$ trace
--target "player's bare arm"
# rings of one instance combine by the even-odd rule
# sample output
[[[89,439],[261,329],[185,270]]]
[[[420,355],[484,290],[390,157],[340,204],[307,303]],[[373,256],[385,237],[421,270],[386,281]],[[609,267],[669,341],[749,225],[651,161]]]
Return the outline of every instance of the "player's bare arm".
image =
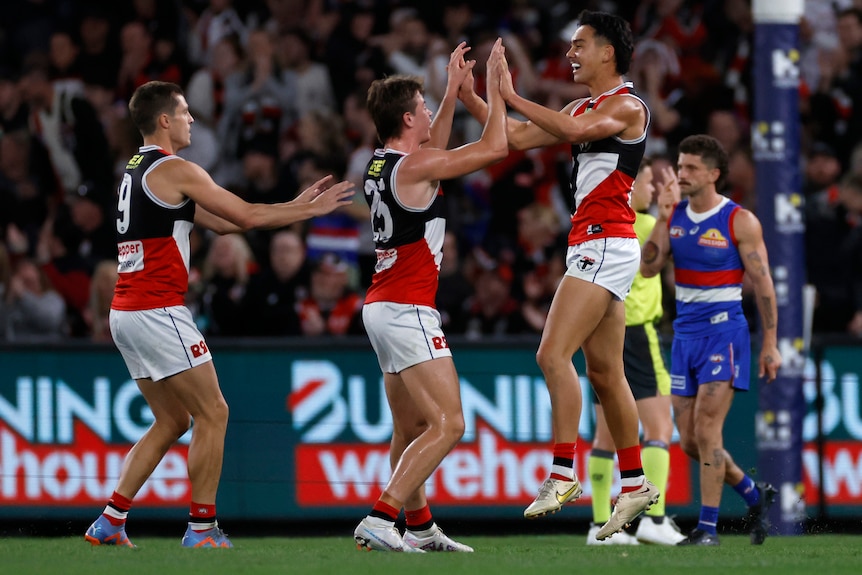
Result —
[[[763,239],[761,223],[749,210],[740,210],[735,217],[733,223],[734,234],[738,241],[738,249],[746,272],[751,280],[755,293],[756,303],[760,317],[763,336],[762,348],[759,360],[759,377],[766,376],[768,382],[774,380],[781,365],[782,359],[777,347],[777,305],[774,287],[769,268],[767,250]]]
[[[447,83],[446,90],[431,125],[431,139],[421,147],[438,148],[446,148],[450,137],[452,124],[460,86],[468,75],[472,76],[472,70],[475,65],[475,60],[466,61],[464,56],[471,48],[462,42],[452,51],[447,68]]]
[[[431,201],[439,181],[463,176],[505,158],[508,153],[506,137],[506,124],[505,105],[492,77],[489,73],[489,113],[482,136],[479,140],[451,150],[430,149],[424,148],[407,156],[398,171],[397,182],[399,189],[399,199],[407,205],[413,207],[424,207]],[[492,55],[501,48],[499,38],[492,50]]]
[[[205,211],[234,225],[243,231],[256,228],[271,228],[280,227],[318,215],[322,215],[350,202],[354,186],[348,182],[342,182],[330,187],[332,177],[328,176],[320,180],[301,193],[294,201],[273,205],[248,203],[229,191],[216,184],[205,170],[192,162],[177,160],[161,164],[147,176],[148,186],[159,199],[173,205],[181,203],[185,197],[189,197]],[[222,224],[202,214],[202,218],[217,227],[217,233]]]
[[[642,135],[646,125],[646,113],[644,107],[637,99],[623,95],[610,96],[588,114],[584,114],[574,117],[569,114],[552,110],[524,98],[512,92],[506,101],[511,107],[525,116],[535,125],[562,141],[575,144],[594,141],[614,136],[624,139],[636,139]]]
[[[551,134],[529,121],[521,121],[509,117],[507,123],[507,133],[508,149],[513,150],[522,150],[555,145],[566,141]],[[478,121],[484,124],[487,118],[487,103],[475,92],[472,72],[459,87],[458,96],[470,114]],[[561,114],[570,115],[571,111],[580,100],[576,100],[570,103],[562,109]]]

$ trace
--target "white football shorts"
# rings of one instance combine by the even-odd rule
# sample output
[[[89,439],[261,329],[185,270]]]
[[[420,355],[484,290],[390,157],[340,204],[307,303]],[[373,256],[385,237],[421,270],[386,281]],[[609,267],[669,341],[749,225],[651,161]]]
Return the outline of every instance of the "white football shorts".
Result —
[[[122,356],[133,379],[147,378],[158,381],[177,374],[212,360],[211,354],[202,335],[194,323],[191,312],[184,305],[137,311],[110,310],[109,323],[114,341]]]
[[[637,238],[623,238],[612,237],[590,240],[567,248],[567,268],[566,275],[599,285],[612,293],[615,298],[622,301],[628,295],[633,281],[639,269],[641,256],[641,248]]]
[[[362,311],[364,326],[377,356],[381,369],[385,373],[399,373],[405,369],[423,362],[442,357],[451,357],[451,352],[442,329],[440,314],[436,309],[426,306],[385,302],[373,302],[364,306]]]

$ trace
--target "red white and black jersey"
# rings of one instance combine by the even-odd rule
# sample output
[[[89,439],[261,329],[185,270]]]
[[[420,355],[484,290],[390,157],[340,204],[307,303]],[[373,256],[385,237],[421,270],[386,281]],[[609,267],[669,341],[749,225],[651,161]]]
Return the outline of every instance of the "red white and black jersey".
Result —
[[[636,234],[633,228],[635,213],[630,205],[632,184],[637,173],[645,151],[647,130],[649,123],[649,111],[645,103],[635,93],[630,81],[625,83],[591,100],[583,100],[574,107],[571,113],[573,117],[588,113],[600,105],[609,96],[622,95],[635,98],[643,104],[647,114],[647,119],[643,134],[635,140],[623,140],[615,136],[595,141],[572,145],[573,166],[571,176],[571,186],[573,197],[572,227],[568,239],[568,245],[577,245],[588,240],[609,237],[635,238]]]
[[[398,169],[408,154],[390,149],[377,149],[368,164],[364,178],[364,195],[371,209],[371,222],[377,257],[372,283],[366,294],[365,303],[382,301],[435,307],[435,302],[445,229],[445,219],[443,215],[444,198],[442,190],[438,185],[437,192],[428,205],[422,208],[407,207],[400,201],[395,183]]]
[[[194,222],[195,204],[188,197],[179,205],[170,205],[161,200],[149,189],[146,179],[151,170],[165,161],[185,161],[177,156],[166,152],[158,146],[144,146],[128,161],[119,190],[117,216],[118,266],[119,276],[112,304],[113,310],[134,311],[183,305],[188,287],[189,261],[190,254],[189,237]]]

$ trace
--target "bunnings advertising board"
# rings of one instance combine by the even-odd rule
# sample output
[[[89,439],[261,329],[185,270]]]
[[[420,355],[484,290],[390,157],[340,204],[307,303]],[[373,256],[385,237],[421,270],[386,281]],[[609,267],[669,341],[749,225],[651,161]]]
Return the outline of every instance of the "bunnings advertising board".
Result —
[[[392,426],[376,359],[365,342],[353,346],[212,346],[221,385],[231,410],[218,503],[222,518],[268,519],[351,518],[366,512],[389,476],[388,443]],[[109,347],[59,348],[46,351],[33,348],[0,350],[0,518],[89,518],[110,496],[126,453],[152,423],[152,416],[116,351]],[[426,484],[437,516],[469,518],[519,518],[547,474],[550,463],[550,405],[543,378],[535,363],[535,343],[504,346],[454,346],[467,428],[463,439]],[[858,382],[851,350],[840,349],[826,355],[824,375],[832,374],[825,392],[824,430],[830,435],[823,473],[827,504],[838,513],[861,515],[862,439]],[[191,490],[186,475],[189,433],[171,450],[135,500],[137,518],[173,517],[187,509]],[[757,457],[754,433],[756,394],[738,394],[726,426],[725,442],[743,468],[755,470]],[[671,451],[671,474],[667,512],[693,518],[698,515],[697,471],[674,442]],[[810,410],[806,424],[805,469],[808,495],[817,492],[816,414]],[[585,480],[593,422],[591,409],[585,409],[580,421],[581,434],[576,463],[578,475]],[[589,481],[585,481],[585,496],[564,511],[563,517],[589,518]],[[723,496],[722,517],[740,517],[745,509],[729,488]],[[588,382],[582,381],[586,406],[590,406]],[[809,406],[817,396],[806,386]],[[580,357],[574,362],[583,375]]]

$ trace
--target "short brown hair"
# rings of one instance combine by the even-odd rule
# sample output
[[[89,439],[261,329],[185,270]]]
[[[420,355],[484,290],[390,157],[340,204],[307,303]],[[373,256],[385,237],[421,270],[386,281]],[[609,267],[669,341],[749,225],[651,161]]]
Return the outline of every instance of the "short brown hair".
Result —
[[[177,96],[184,96],[183,91],[178,85],[170,82],[150,81],[137,88],[131,98],[129,104],[130,115],[134,123],[143,136],[152,135],[156,130],[156,118],[163,113],[173,114],[178,104]]]
[[[697,134],[685,138],[680,142],[678,150],[681,154],[683,153],[691,155],[699,156],[704,163],[712,169],[718,168],[721,174],[715,184],[716,191],[722,191],[727,178],[729,170],[728,166],[729,160],[728,154],[718,140],[713,137],[703,134]]]
[[[402,130],[402,117],[405,112],[416,113],[414,98],[417,93],[424,94],[424,86],[421,78],[415,76],[399,75],[394,75],[386,78],[375,80],[370,86],[367,96],[367,107],[375,124],[379,140],[383,144],[389,139],[400,135]]]

